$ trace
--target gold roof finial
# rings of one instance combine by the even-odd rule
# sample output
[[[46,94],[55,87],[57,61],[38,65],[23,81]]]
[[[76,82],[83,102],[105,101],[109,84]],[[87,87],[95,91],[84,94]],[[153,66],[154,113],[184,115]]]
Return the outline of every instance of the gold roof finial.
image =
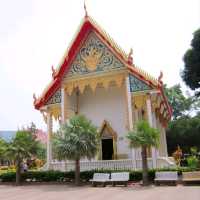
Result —
[[[51,68],[52,72],[52,78],[54,78],[56,74],[56,69],[55,71],[53,64]]]
[[[88,14],[86,4],[86,0],[84,0],[84,7],[85,13],[85,17],[88,17]]]
[[[131,47],[128,57],[128,64],[132,65],[133,63],[133,56],[132,58],[133,53],[133,49]]]
[[[163,73],[164,72],[160,71],[160,74],[158,78],[158,81],[162,84]]]
[[[35,93],[33,94],[34,104],[35,104],[37,100]]]

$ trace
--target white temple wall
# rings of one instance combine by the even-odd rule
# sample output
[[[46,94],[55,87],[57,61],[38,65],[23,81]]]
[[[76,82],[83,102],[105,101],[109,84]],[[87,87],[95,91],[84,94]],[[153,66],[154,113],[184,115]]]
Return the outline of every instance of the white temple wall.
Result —
[[[94,93],[88,86],[85,90],[84,93],[80,95],[79,104],[79,113],[84,115],[89,119],[99,128],[101,127],[104,120],[107,120],[110,124],[113,129],[117,134],[117,153],[119,157],[119,158],[124,156],[124,158],[131,158],[131,152],[128,145],[128,141],[126,138],[127,129],[126,128],[126,121],[127,117],[126,110],[126,100],[125,96],[124,85],[120,87],[120,88],[114,85],[106,89],[102,87],[98,87]]]
[[[157,120],[157,126],[160,133],[160,137],[159,146],[158,151],[159,149],[159,156],[164,157],[168,157],[167,146],[166,137],[166,133],[165,129],[160,122],[158,118]]]

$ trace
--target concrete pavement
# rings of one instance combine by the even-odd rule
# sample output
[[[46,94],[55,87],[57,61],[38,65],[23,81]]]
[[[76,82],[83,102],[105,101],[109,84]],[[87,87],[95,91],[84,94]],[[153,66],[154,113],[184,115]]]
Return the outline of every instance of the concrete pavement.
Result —
[[[31,185],[21,186],[15,187],[17,186],[0,185],[0,200],[127,200],[131,199],[136,200],[200,200],[200,186],[184,186],[180,185],[176,186],[154,186],[144,187],[138,186],[118,187],[114,187],[108,186],[104,188],[102,187],[95,187],[87,186],[77,187],[66,185]]]

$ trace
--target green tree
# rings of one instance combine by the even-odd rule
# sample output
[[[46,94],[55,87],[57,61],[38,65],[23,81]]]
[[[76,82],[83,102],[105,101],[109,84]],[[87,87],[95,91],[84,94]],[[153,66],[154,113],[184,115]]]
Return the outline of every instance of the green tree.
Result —
[[[4,139],[0,138],[0,166],[2,162],[3,163],[6,158],[5,157],[5,152],[8,144]]]
[[[193,117],[189,116],[183,116],[181,117],[176,120],[171,121],[168,126],[166,134],[167,138],[168,150],[169,154],[172,154],[174,152],[178,145],[180,146],[184,153],[190,153],[190,148],[194,146],[196,146],[200,152],[200,114],[197,114],[197,115]]]
[[[75,162],[75,181],[76,185],[80,185],[80,159],[85,157],[89,159],[93,158],[98,150],[99,138],[98,136],[96,126],[92,125],[91,121],[87,120],[84,116],[80,115],[76,115],[69,120],[69,122],[64,123],[60,128],[57,135],[55,137],[54,142],[55,154],[59,160],[74,160]]]
[[[130,141],[130,146],[133,147],[141,147],[142,151],[141,152],[142,159],[143,177],[143,183],[144,185],[148,185],[148,172],[147,153],[147,149],[152,146],[153,146],[157,147],[159,143],[159,132],[157,129],[150,127],[149,123],[145,121],[139,121],[136,125],[136,130],[129,131],[127,137]]]
[[[192,41],[191,42],[191,48],[187,50],[183,58],[185,65],[184,69],[182,73],[182,77],[184,81],[192,90],[196,90],[196,95],[198,96],[200,95],[200,91],[198,90],[200,87],[200,29],[198,29],[198,30],[194,32]]]
[[[173,111],[173,119],[175,119],[176,121],[177,118],[187,114],[194,108],[196,108],[197,104],[196,106],[197,99],[188,94],[188,97],[186,97],[183,93],[179,84],[173,86],[168,88],[166,85],[164,87],[166,96],[167,96],[169,102],[172,107]]]
[[[31,132],[26,130],[21,130],[17,131],[16,135],[9,144],[5,152],[5,156],[14,161],[15,162],[16,170],[16,185],[20,185],[21,181],[21,175],[23,160],[28,159],[35,155],[37,150],[38,145],[38,141],[36,141]]]
[[[39,159],[44,161],[45,159],[46,161],[46,149],[45,145],[40,142],[38,142],[36,150],[36,157]]]

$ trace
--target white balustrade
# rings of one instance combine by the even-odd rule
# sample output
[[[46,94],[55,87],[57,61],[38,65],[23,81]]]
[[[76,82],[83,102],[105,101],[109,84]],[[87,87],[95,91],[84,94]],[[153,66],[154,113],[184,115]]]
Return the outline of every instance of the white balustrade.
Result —
[[[96,160],[88,161],[80,161],[80,169],[81,171],[96,170],[134,170],[136,166],[136,169],[142,169],[142,161],[141,159],[137,159],[136,161],[136,165],[135,164],[134,166],[134,161],[130,159],[127,159],[123,160],[102,160],[94,161]],[[67,171],[71,171],[75,169],[75,162],[71,161],[55,161],[51,163],[51,168],[54,170]],[[167,163],[167,161],[161,158],[158,158],[157,161],[158,164],[163,164],[159,167],[167,166],[170,166],[170,163]],[[151,158],[148,158],[148,166],[149,168],[153,168],[153,163]]]

